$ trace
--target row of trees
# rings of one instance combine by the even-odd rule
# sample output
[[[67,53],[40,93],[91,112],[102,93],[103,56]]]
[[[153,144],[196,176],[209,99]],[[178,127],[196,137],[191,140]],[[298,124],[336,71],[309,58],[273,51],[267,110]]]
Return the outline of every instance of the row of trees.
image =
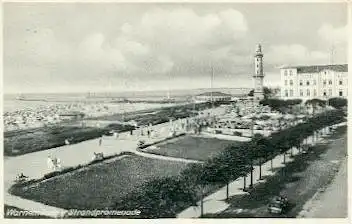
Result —
[[[142,211],[141,218],[173,217],[184,208],[189,206],[196,205],[197,201],[201,201],[201,210],[203,215],[203,199],[205,194],[217,189],[221,186],[227,185],[226,198],[229,196],[229,183],[242,176],[244,185],[243,190],[247,190],[246,187],[247,176],[249,175],[251,188],[253,185],[253,166],[259,165],[260,170],[258,179],[261,179],[261,167],[263,163],[274,158],[276,154],[285,153],[294,147],[301,149],[303,140],[310,136],[316,136],[319,132],[323,128],[345,120],[343,111],[328,111],[307,120],[307,122],[300,124],[273,134],[267,138],[256,134],[250,142],[246,142],[229,147],[224,150],[216,156],[210,158],[203,164],[193,164],[188,167],[177,177],[167,177],[154,179],[142,185],[139,190],[128,195],[116,203],[113,207],[118,210],[138,209]],[[285,155],[283,161],[285,164]]]
[[[278,91],[278,89],[274,89],[276,88],[272,89],[267,87],[264,87],[263,90],[264,94],[264,98],[267,99],[268,99],[276,95]],[[254,89],[253,89],[248,93],[248,97],[249,96],[253,97],[254,95]]]
[[[264,99],[259,102],[261,105],[265,106],[269,106],[271,109],[282,112],[286,112],[286,110],[293,107],[293,106],[298,105],[302,103],[302,100],[300,99],[291,99],[285,100],[272,98],[270,99]]]
[[[318,107],[326,107],[328,104],[336,109],[342,109],[342,108],[347,106],[347,100],[346,98],[338,97],[333,97],[335,98],[330,98],[326,101],[327,100],[315,99],[307,100],[305,103],[305,105],[312,105],[315,110]]]
[[[347,99],[339,97],[335,97],[327,100],[317,99],[318,98],[308,100],[304,103],[306,106],[311,105],[312,107],[315,112],[318,107],[322,108],[326,107],[328,105],[333,107],[336,109],[341,109],[347,106]],[[260,104],[265,105],[263,106],[267,105],[271,107],[271,109],[282,112],[286,112],[288,108],[289,109],[296,105],[300,105],[303,101],[300,99],[287,99],[289,100],[275,99],[274,98],[268,99],[268,98],[260,101]]]

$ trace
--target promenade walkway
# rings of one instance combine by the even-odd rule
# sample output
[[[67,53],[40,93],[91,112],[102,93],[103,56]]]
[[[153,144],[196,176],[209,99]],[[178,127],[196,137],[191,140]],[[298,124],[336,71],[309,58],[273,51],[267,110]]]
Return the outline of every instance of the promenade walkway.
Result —
[[[163,156],[149,154],[136,151],[138,139],[135,137],[136,133],[131,137],[128,131],[120,134],[119,138],[109,137],[104,138],[100,147],[98,139],[90,140],[73,145],[69,145],[47,150],[31,153],[16,157],[10,157],[4,160],[4,203],[16,207],[26,210],[35,212],[42,215],[56,217],[60,217],[66,211],[62,209],[53,207],[25,199],[9,194],[8,190],[18,174],[22,172],[31,179],[41,178],[45,174],[51,172],[47,167],[47,159],[48,155],[60,158],[63,167],[67,167],[76,166],[80,164],[85,164],[91,161],[94,152],[102,152],[106,155],[111,155],[120,153],[124,151],[129,151],[144,156],[154,158],[172,160],[176,159],[182,162],[198,162],[186,159],[170,158]],[[226,196],[226,186],[205,198],[204,209],[204,213],[210,213],[222,211],[230,206],[223,201]],[[157,131],[159,135],[150,139],[147,136],[143,137],[147,143],[153,141],[159,141],[168,137],[169,132],[168,127],[169,123],[166,123],[153,126],[153,130]],[[183,218],[200,217],[200,212],[199,207],[190,207],[179,214],[177,217]],[[235,180],[230,185],[230,196],[237,194],[242,194],[243,180]],[[263,176],[273,174],[270,170],[270,161],[262,166]],[[278,167],[282,166],[282,155],[278,155],[274,160],[274,167]],[[254,183],[258,182],[259,168],[255,166],[254,173]],[[219,114],[223,113],[222,108],[217,108],[212,113]],[[250,184],[247,177],[247,185]],[[290,161],[289,156],[286,161]]]

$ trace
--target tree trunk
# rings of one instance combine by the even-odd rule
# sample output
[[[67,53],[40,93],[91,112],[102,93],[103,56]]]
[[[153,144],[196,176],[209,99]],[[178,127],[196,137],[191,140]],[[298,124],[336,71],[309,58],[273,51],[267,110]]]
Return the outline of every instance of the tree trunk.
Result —
[[[262,159],[260,159],[259,170],[259,180],[262,180]]]
[[[244,183],[243,186],[243,191],[246,191],[246,176],[242,177],[244,178],[243,183]]]
[[[226,200],[230,199],[229,198],[229,182],[227,182],[226,195]]]
[[[271,159],[271,171],[273,171],[273,156]]]
[[[201,213],[200,217],[203,217],[204,210],[203,201],[204,194],[203,190],[205,189],[202,189],[201,196]]]
[[[291,147],[290,152],[292,158],[293,156],[293,147]]]
[[[253,186],[253,160],[251,163],[251,170],[250,174],[251,172],[250,177],[250,186],[248,187],[252,188]]]
[[[283,157],[284,155],[283,160],[283,164],[286,164],[286,152],[284,152]]]

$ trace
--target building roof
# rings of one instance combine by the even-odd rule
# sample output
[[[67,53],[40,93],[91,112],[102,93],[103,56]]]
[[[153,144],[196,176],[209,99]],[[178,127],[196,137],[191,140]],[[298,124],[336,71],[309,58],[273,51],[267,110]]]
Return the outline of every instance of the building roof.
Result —
[[[217,97],[221,96],[224,97],[228,97],[232,96],[232,95],[220,92],[204,92],[206,93],[202,93],[196,96],[207,96],[212,97],[210,96]]]
[[[297,73],[318,73],[324,70],[332,70],[338,72],[348,72],[348,65],[346,64],[335,64],[333,65],[320,65],[302,66],[288,66],[282,67],[282,69],[291,68],[295,68],[297,69]]]

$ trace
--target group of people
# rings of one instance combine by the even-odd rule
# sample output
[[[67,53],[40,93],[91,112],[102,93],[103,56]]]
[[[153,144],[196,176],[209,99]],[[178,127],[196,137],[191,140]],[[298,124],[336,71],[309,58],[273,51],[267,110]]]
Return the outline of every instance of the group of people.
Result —
[[[47,161],[48,169],[51,171],[57,171],[61,169],[62,168],[61,164],[61,160],[58,158],[50,156],[49,155]]]

